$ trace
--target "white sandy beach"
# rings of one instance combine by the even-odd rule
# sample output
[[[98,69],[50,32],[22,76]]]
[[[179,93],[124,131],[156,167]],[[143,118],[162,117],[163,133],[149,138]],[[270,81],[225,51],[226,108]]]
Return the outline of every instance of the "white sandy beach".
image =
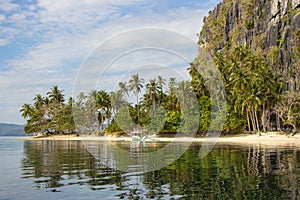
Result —
[[[208,142],[238,144],[262,144],[279,146],[284,145],[293,145],[300,146],[300,135],[298,134],[292,136],[274,133],[262,133],[262,136],[248,134],[250,135],[230,136],[222,136],[218,138],[197,138],[181,137],[177,138],[157,137],[149,138],[145,141],[152,142]],[[99,136],[81,137],[70,135],[72,136],[51,136],[38,138],[34,137],[22,137],[17,139],[22,140],[76,140],[81,141],[79,140],[101,141],[129,141],[133,140],[129,137],[121,137],[103,136],[101,137]]]

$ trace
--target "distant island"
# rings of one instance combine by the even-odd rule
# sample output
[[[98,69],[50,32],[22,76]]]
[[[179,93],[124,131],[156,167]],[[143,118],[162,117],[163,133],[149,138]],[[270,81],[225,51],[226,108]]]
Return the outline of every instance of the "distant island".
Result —
[[[0,123],[0,136],[22,136],[26,135],[24,131],[24,125],[11,124],[1,123]]]

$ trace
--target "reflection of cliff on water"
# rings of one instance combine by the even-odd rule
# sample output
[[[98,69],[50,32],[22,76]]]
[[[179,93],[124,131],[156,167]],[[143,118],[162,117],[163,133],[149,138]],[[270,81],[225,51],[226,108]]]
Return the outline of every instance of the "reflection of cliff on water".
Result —
[[[272,198],[285,199],[296,199],[300,198],[299,190],[300,172],[300,150],[293,147],[279,147],[273,148],[257,145],[240,146],[218,145],[204,158],[200,159],[198,155],[201,144],[193,144],[190,149],[183,154],[176,162],[162,169],[140,174],[120,172],[114,169],[99,164],[80,141],[26,141],[24,145],[24,158],[22,162],[23,178],[33,178],[37,188],[45,188],[58,189],[63,186],[74,185],[80,186],[85,185],[94,190],[101,190],[104,188],[110,188],[111,193],[118,198],[157,198],[168,199],[173,198],[194,199],[264,199]],[[98,149],[105,155],[105,149]],[[130,143],[128,147],[122,147],[130,149]]]
[[[145,175],[145,183],[151,188],[155,187],[158,182],[162,185],[170,184],[170,193],[176,195],[181,195],[191,199],[251,199],[255,198],[268,199],[278,197],[275,199],[300,199],[299,187],[300,179],[300,150],[292,147],[283,148],[281,147],[271,149],[258,145],[242,146],[218,145],[205,158],[201,159],[196,157],[199,147],[195,146],[191,148],[175,163],[155,173]]]

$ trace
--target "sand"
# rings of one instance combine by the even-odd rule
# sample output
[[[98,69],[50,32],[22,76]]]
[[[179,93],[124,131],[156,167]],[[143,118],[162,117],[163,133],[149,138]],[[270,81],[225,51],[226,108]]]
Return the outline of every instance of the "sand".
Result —
[[[155,137],[146,139],[147,142],[208,142],[218,143],[241,144],[263,144],[275,146],[287,145],[300,146],[300,135],[296,134],[295,136],[291,136],[282,134],[274,133],[262,133],[262,136],[248,134],[250,135],[227,136],[222,136],[218,138],[195,138],[183,137],[177,138]],[[131,137],[113,137],[109,136],[105,137],[95,136],[83,137],[73,135],[69,136],[51,136],[38,138],[34,137],[22,137],[17,139],[22,140],[73,140],[78,141],[82,140],[101,141],[132,141]]]

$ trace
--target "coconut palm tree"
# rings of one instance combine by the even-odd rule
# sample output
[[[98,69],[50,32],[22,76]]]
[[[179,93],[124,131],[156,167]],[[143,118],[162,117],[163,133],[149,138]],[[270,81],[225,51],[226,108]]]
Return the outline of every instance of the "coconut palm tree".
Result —
[[[80,108],[83,106],[84,102],[87,97],[83,92],[80,92],[78,96],[77,95],[77,99],[76,106]]]
[[[50,102],[55,103],[63,103],[64,101],[64,99],[63,90],[59,90],[58,87],[59,86],[54,86],[50,89],[52,90],[46,94],[49,96]]]
[[[97,92],[98,94],[97,90],[93,90],[88,93],[87,99],[84,104],[83,109],[83,113],[84,111],[85,118],[87,122],[85,126],[88,126],[90,128],[94,126],[97,122],[97,120],[96,116],[98,115],[96,107]]]
[[[188,81],[182,81],[178,83],[177,91],[178,95],[178,99],[180,99],[182,103],[181,107],[182,106],[188,106],[191,102],[189,101],[193,98],[191,98],[192,90],[191,83]]]
[[[37,94],[33,100],[35,101],[34,104],[35,108],[38,109],[42,108],[45,103],[44,99],[41,94]]]
[[[110,97],[108,93],[106,91],[102,90],[98,92],[96,98],[96,108],[99,113],[97,114],[102,118],[98,120],[100,120],[100,124],[103,130],[104,126],[104,122],[106,118],[107,119],[109,123],[110,118],[109,120],[111,113],[110,115],[110,110],[111,106]],[[100,116],[99,114],[100,112]]]
[[[110,94],[110,98],[112,110],[112,114],[115,115],[124,103],[123,99],[122,98],[123,96],[121,91],[119,90],[115,92],[111,92]]]
[[[153,111],[157,110],[155,108],[156,100],[158,91],[159,93],[159,89],[158,82],[154,79],[153,79],[149,81],[150,82],[146,84],[146,91],[148,95],[146,96],[149,96],[149,99],[152,103],[153,107]]]
[[[132,75],[130,80],[129,83],[129,90],[134,92],[134,93],[136,96],[136,102],[138,117],[138,122],[139,120],[139,94],[141,91],[141,90],[143,87],[142,83],[144,82],[144,79],[140,79],[138,74],[134,74],[136,75]]]
[[[175,90],[176,80],[176,78],[170,78],[168,84],[168,91],[169,95],[170,95],[174,94]]]
[[[163,96],[163,87],[166,83],[165,82],[166,80],[161,77],[163,76],[158,76],[157,79],[157,83],[160,90],[160,100],[162,100]]]
[[[125,93],[128,97],[128,87],[126,82],[119,82],[118,87],[119,85],[119,90],[121,93],[121,95],[125,95]]]
[[[25,104],[21,107],[20,111],[22,114],[22,116],[24,119],[29,118],[33,110],[30,104]]]
[[[50,102],[50,101],[48,97],[45,97],[44,100],[44,105],[49,106]]]

